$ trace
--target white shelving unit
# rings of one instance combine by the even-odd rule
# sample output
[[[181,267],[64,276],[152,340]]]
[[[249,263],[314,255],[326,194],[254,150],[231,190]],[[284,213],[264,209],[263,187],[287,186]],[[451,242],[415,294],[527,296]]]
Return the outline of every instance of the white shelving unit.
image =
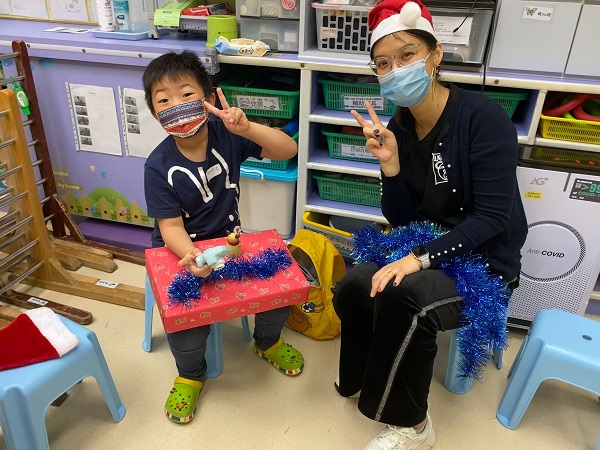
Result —
[[[306,2],[302,2],[300,14],[305,23],[301,27],[299,56],[301,63],[300,133],[298,163],[299,164],[296,211],[296,229],[302,229],[302,215],[308,211],[385,223],[379,208],[368,207],[319,199],[316,185],[311,175],[314,171],[339,173],[380,178],[379,166],[330,158],[326,149],[322,148],[319,138],[321,127],[328,124],[358,126],[351,114],[327,109],[319,102],[322,96],[319,92],[321,86],[315,81],[319,74],[329,72],[362,75],[372,75],[367,65],[369,56],[318,51],[316,43],[316,23],[314,9]],[[600,80],[515,73],[490,72],[447,69],[440,73],[441,80],[459,84],[528,90],[529,95],[517,118],[513,116],[519,144],[593,152],[600,152],[600,145],[579,143],[542,138],[538,131],[541,113],[546,96],[551,91],[600,94]],[[600,292],[593,291],[592,298],[600,300]]]
[[[386,223],[378,208],[324,200],[320,199],[311,176],[312,171],[330,172],[381,178],[378,165],[330,158],[325,148],[319,148],[320,127],[324,125],[339,125],[358,126],[349,112],[329,110],[319,101],[320,87],[316,80],[318,76],[330,72],[360,75],[372,75],[363,55],[340,54],[311,50],[306,52],[311,56],[283,54],[260,59],[261,66],[295,69],[301,71],[300,84],[298,178],[296,201],[296,229],[302,229],[302,215],[307,211]],[[600,152],[600,145],[580,143],[542,138],[538,131],[540,117],[545,98],[549,91],[600,94],[600,83],[595,81],[518,74],[487,72],[485,78],[485,86],[521,89],[529,91],[529,97],[526,101],[524,119],[515,123],[519,144],[593,152]],[[440,73],[442,81],[480,86],[484,80],[483,72],[464,71],[448,69]],[[219,63],[257,66],[257,58],[219,55]],[[385,125],[391,117],[382,117]]]

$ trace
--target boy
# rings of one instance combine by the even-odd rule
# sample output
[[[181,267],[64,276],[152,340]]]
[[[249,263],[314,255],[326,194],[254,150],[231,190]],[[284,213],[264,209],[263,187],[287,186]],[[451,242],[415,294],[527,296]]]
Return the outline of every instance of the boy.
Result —
[[[181,54],[169,53],[161,56],[151,62],[144,72],[143,81],[146,102],[152,113],[170,135],[157,146],[145,163],[145,193],[149,216],[157,219],[151,240],[153,247],[167,246],[182,260],[178,263],[196,276],[207,277],[212,271],[210,266],[197,267],[194,260],[201,253],[191,242],[225,236],[240,226],[238,207],[239,193],[240,165],[248,157],[264,157],[276,160],[288,159],[297,154],[297,144],[284,132],[249,121],[241,109],[229,106],[221,90],[216,89],[223,110],[215,108],[215,93],[208,75],[196,54],[184,50]],[[187,423],[193,419],[206,371],[205,350],[210,327],[202,326],[166,335],[179,373],[165,405],[166,415],[176,423]],[[280,335],[289,314],[289,306],[257,314],[255,320],[255,353],[283,372],[298,375],[303,369],[304,361],[301,353],[283,341]],[[220,119],[208,121],[209,112]]]

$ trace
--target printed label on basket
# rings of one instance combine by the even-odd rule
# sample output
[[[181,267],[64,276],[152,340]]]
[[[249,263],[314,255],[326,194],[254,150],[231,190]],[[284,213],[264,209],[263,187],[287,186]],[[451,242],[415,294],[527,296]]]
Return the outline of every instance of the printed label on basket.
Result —
[[[337,35],[338,29],[336,28],[330,28],[322,27],[320,35],[322,40],[323,39],[332,39],[336,37]]]
[[[375,97],[353,96],[344,96],[343,101],[344,109],[348,110],[355,109],[366,109],[365,102],[368,101],[372,104],[374,110],[379,111],[384,110],[384,101],[383,97]]]
[[[235,95],[238,107],[244,109],[254,109],[276,111],[281,111],[278,97],[261,97],[255,96]]]
[[[526,5],[524,8],[522,19],[538,20],[547,21],[551,21],[554,13],[554,8]]]
[[[371,153],[363,146],[361,147],[352,145],[342,144],[340,145],[341,155],[348,157],[356,157],[371,158],[375,159]]]

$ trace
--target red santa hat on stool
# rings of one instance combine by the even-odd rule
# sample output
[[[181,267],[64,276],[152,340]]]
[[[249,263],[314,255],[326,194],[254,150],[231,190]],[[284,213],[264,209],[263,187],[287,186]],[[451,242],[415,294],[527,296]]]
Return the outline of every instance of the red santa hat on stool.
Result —
[[[378,40],[392,33],[407,30],[420,30],[428,32],[437,40],[434,31],[432,17],[430,13],[420,0],[384,0],[378,4],[370,11],[368,19],[368,25],[372,32],[370,44],[372,49]]]
[[[9,369],[61,357],[78,345],[79,341],[76,335],[71,332],[51,309],[44,307],[27,311],[21,314],[11,323],[0,331],[0,370]]]

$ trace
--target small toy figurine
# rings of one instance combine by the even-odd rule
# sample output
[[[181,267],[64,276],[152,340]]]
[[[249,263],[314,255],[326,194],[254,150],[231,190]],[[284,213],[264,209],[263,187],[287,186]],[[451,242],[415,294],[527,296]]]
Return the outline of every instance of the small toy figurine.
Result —
[[[227,246],[230,247],[230,256],[237,257],[241,256],[241,251],[240,238],[241,232],[237,231],[228,234],[227,241]]]
[[[241,233],[239,231],[230,233],[227,238],[227,245],[215,247],[206,250],[196,258],[196,263],[198,267],[202,267],[205,265],[211,266],[215,271],[223,268],[225,264],[225,256],[237,257],[241,256],[241,247],[239,238]]]

